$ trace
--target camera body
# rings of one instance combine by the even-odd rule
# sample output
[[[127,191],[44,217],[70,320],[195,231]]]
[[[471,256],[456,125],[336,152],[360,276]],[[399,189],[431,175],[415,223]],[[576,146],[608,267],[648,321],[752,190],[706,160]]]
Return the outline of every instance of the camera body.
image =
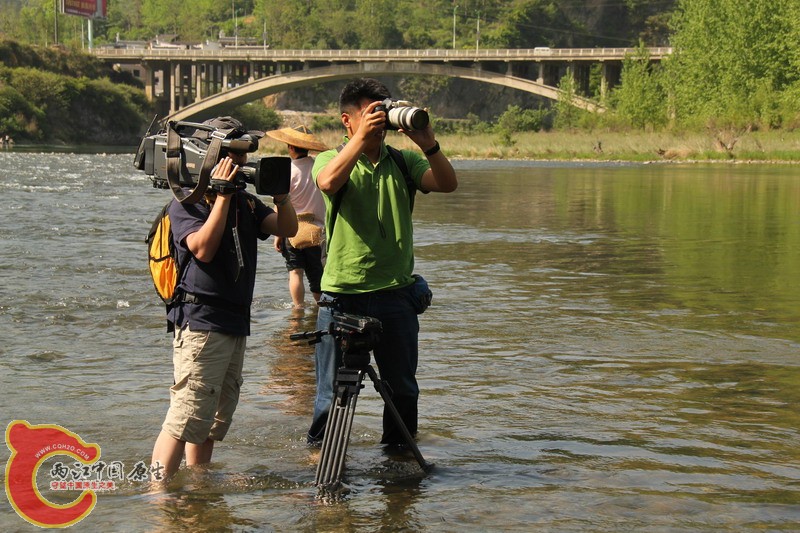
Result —
[[[335,336],[343,334],[356,334],[370,336],[380,335],[382,331],[382,326],[380,321],[373,317],[352,314],[334,311],[332,317],[331,333]]]
[[[377,318],[351,314],[334,311],[328,333],[338,340],[345,355],[345,367],[358,367],[369,363],[369,357],[368,352],[379,342],[382,331],[382,324]],[[359,355],[366,355],[366,363],[358,358]]]
[[[339,304],[336,299],[329,301],[320,301],[319,306],[324,307],[330,307],[332,311],[332,320],[327,330],[290,334],[291,340],[310,339],[309,344],[317,344],[325,334],[332,336],[337,342],[342,351],[343,364],[345,368],[353,370],[362,370],[368,366],[370,362],[369,352],[380,342],[382,331],[382,325],[379,319],[372,317],[344,313],[339,310]]]
[[[244,189],[248,183],[253,184],[257,194],[274,196],[288,193],[290,187],[291,159],[287,157],[263,157],[241,166],[232,183],[221,180],[212,180],[209,188],[218,192],[231,192],[230,188]],[[203,137],[211,138],[217,132],[217,128],[202,124],[187,122],[178,122],[173,126],[180,137],[180,185],[191,188],[195,186],[210,144]],[[147,134],[141,141],[134,160],[134,166],[150,177],[154,188],[170,189],[167,171],[168,152],[166,131],[161,131],[155,134]],[[258,137],[245,133],[233,138],[224,138],[221,142],[220,159],[226,156],[228,152],[251,153],[258,149]],[[196,136],[197,131],[208,132],[208,135]]]
[[[376,106],[375,111],[384,111],[386,114],[386,129],[393,130],[403,129],[408,131],[425,129],[429,123],[429,115],[425,110],[412,106],[410,102],[402,100],[393,99],[389,98],[382,101],[380,105]]]

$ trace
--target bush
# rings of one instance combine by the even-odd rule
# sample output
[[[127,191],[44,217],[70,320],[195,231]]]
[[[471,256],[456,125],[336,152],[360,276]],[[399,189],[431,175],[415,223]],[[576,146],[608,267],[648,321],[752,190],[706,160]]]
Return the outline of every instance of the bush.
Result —
[[[522,109],[518,106],[512,104],[499,118],[496,127],[511,132],[523,132],[527,131],[538,132],[544,129],[549,119],[549,111],[540,107],[538,110],[528,109]]]
[[[84,77],[76,78],[27,67],[0,70],[0,79],[5,81],[2,109],[3,127],[11,131],[16,131],[18,137],[38,141],[85,144],[136,144],[150,108],[143,91],[128,85],[114,84],[108,78],[92,79]]]
[[[70,114],[77,125],[74,134],[81,133],[83,142],[102,144],[135,144],[138,140],[145,113],[149,108],[149,104],[142,93],[128,86],[115,84],[107,79],[86,80],[80,93],[73,103]]]
[[[36,141],[41,139],[41,133],[39,129],[39,123],[44,115],[41,110],[32,105],[21,93],[12,87],[0,85],[0,134],[7,134],[17,141],[24,140]]]
[[[251,102],[238,107],[231,112],[231,116],[233,116],[242,122],[246,128],[255,130],[268,131],[281,127],[282,123],[282,119],[275,110],[266,106],[260,102]]]
[[[342,129],[342,123],[340,118],[338,115],[334,116],[330,115],[318,115],[313,117],[311,128],[312,132],[331,131],[337,131]]]

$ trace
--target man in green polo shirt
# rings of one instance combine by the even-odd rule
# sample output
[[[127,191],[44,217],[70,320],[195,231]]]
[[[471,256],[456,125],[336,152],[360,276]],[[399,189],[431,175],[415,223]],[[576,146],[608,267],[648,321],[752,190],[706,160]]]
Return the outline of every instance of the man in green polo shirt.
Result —
[[[417,429],[417,405],[419,390],[416,380],[419,324],[415,304],[415,290],[411,191],[403,172],[390,154],[384,142],[386,127],[386,113],[379,105],[391,96],[386,86],[374,79],[363,78],[347,83],[340,96],[341,121],[348,132],[343,147],[318,154],[312,173],[326,203],[328,254],[322,281],[322,304],[335,300],[338,311],[377,318],[382,323],[383,333],[373,352],[382,379],[386,380],[393,391],[392,400],[410,433],[415,436]],[[400,150],[408,175],[416,188],[423,192],[453,192],[457,187],[457,178],[453,167],[440,149],[429,124],[425,129],[399,131],[411,139],[421,150]],[[313,419],[308,438],[310,443],[321,442],[333,394],[336,370],[341,363],[341,354],[332,336],[324,336],[316,346],[317,391]],[[382,443],[392,445],[401,444],[405,441],[390,412],[384,410]],[[332,319],[332,309],[322,306],[318,317],[317,328],[327,331]]]

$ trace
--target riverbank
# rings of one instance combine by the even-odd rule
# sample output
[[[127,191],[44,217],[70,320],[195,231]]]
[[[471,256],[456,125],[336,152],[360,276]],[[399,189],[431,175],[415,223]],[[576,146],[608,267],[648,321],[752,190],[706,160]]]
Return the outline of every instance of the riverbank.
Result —
[[[709,133],[646,133],[642,132],[575,131],[571,132],[524,132],[511,135],[507,142],[500,134],[437,134],[437,138],[446,154],[452,159],[563,160],[625,161],[634,162],[679,162],[702,161],[727,162],[769,162],[800,163],[800,132],[775,131],[745,133],[737,138]],[[342,142],[342,132],[324,131],[317,136],[332,148]],[[390,132],[387,141],[398,148],[413,148],[413,144],[401,134]],[[285,153],[285,146],[276,147],[274,142],[262,141],[262,149]]]
[[[720,145],[721,141],[710,134],[691,133],[675,134],[668,133],[604,132],[525,132],[512,135],[508,143],[498,134],[437,134],[437,138],[448,157],[454,160],[534,160],[557,161],[660,162],[778,163],[793,164],[800,163],[800,132],[771,131],[746,133],[734,142],[728,141],[730,149]],[[136,146],[60,145],[44,144],[19,144],[8,150],[23,152],[116,153],[135,152]],[[261,140],[260,153],[286,155],[286,146],[265,137]],[[343,141],[343,131],[321,131],[317,136],[328,146],[335,147]],[[413,144],[402,134],[390,131],[386,141],[395,147],[413,149]]]

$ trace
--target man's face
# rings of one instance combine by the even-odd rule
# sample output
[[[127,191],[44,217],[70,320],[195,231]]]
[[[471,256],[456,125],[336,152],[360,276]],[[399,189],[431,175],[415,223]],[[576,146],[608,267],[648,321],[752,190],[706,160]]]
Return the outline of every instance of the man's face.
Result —
[[[368,109],[373,104],[381,102],[367,98],[365,98],[360,100],[356,109],[352,109],[351,112],[344,112],[342,115],[342,120],[348,132],[348,136],[352,138],[353,136],[358,130],[367,113],[374,113],[374,105],[372,109]],[[383,138],[385,131],[381,130],[376,132],[376,137]]]

